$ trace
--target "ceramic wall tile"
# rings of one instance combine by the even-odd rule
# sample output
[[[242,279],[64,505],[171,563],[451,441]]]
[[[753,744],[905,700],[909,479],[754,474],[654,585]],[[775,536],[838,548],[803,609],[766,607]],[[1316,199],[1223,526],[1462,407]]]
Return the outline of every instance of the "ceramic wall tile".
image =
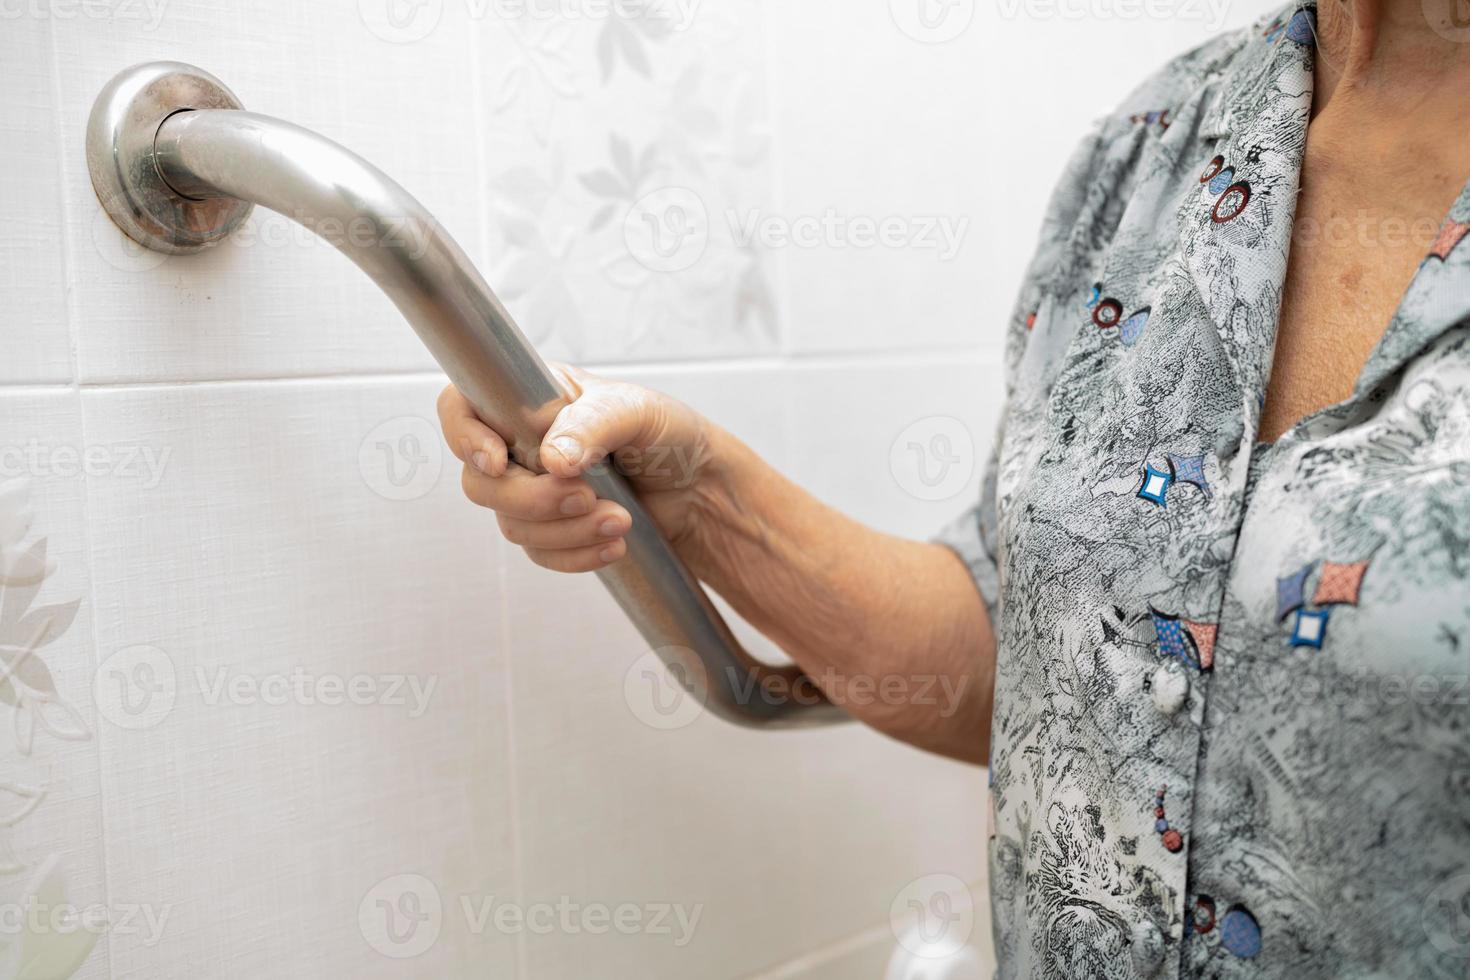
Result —
[[[100,210],[84,164],[84,127],[95,96],[114,73],[137,62],[174,59],[197,65],[222,79],[248,108],[316,130],[365,157],[415,194],[475,258],[482,259],[480,135],[472,122],[477,89],[476,57],[464,4],[444,3],[433,30],[413,41],[368,16],[375,5],[277,0],[228,9],[198,0],[87,6],[98,14],[53,20],[61,92],[56,117],[64,160],[63,172],[80,375],[87,382],[187,380],[400,371],[432,367],[432,360],[384,294],[323,240],[277,214],[257,208],[246,227],[207,254],[170,257],[132,247]]]
[[[488,17],[482,24],[485,141],[488,145],[490,276],[530,337],[552,355],[596,361],[688,360],[774,351],[779,346],[776,284],[770,254],[742,232],[742,216],[770,208],[773,183],[759,5],[751,0],[717,4],[675,0],[665,3],[500,5],[544,13]]]
[[[506,641],[511,654],[528,900],[639,909],[639,926],[628,935],[561,929],[528,938],[528,972],[534,976],[736,976],[771,957],[802,949],[800,914],[791,888],[804,860],[792,829],[799,817],[793,794],[801,736],[740,729],[712,717],[686,713],[649,651],[594,577],[545,573],[514,550],[507,550]],[[773,375],[707,371],[683,379],[662,371],[625,377],[661,387],[719,418],[735,418],[742,436],[768,456],[784,454],[783,406],[770,396]],[[745,393],[753,384],[768,396],[753,403]]]
[[[1012,136],[986,132],[981,119],[992,93],[984,83],[981,33],[972,30],[937,45],[905,32],[899,14],[918,3],[855,4],[820,0],[812,3],[765,5],[780,194],[767,208],[766,238],[778,253],[788,285],[789,346],[792,351],[916,350],[989,342],[1000,327],[977,315],[977,305],[989,291],[1015,288],[991,274],[984,240],[996,230],[995,218],[983,209],[991,159]],[[961,3],[942,8],[961,11],[981,5]]]
[[[171,908],[170,930],[160,944],[114,936],[112,955],[117,976],[304,977],[398,977],[407,968],[438,976],[514,975],[515,935],[480,915],[486,901],[515,903],[513,800],[501,625],[492,609],[500,589],[490,515],[459,503],[457,473],[430,423],[437,378],[369,383],[283,383],[87,390],[84,403],[88,436],[100,445],[134,445],[153,465],[142,480],[89,479],[100,677],[107,856],[111,886]]]
[[[6,18],[0,34],[0,64],[5,65],[5,96],[0,101],[0,170],[6,177],[0,184],[0,215],[4,215],[5,233],[0,235],[0,295],[4,300],[5,355],[0,358],[0,384],[62,381],[71,378],[70,339],[66,300],[68,276],[59,228],[63,215],[55,90],[56,68],[52,54],[51,20],[25,15]]]
[[[979,482],[990,451],[1005,387],[998,356],[978,354],[940,359],[896,357],[885,362],[858,360],[797,368],[797,381],[792,388],[792,427],[796,464],[792,475],[815,494],[847,512],[892,533],[921,538],[933,535],[945,522],[978,500]]]
[[[0,976],[19,978],[66,976],[84,979],[109,977],[109,951],[117,936],[137,928],[150,931],[143,896],[106,878],[102,834],[108,806],[99,781],[99,721],[92,704],[94,653],[84,467],[112,468],[119,457],[103,446],[88,454],[74,390],[0,392],[0,929]]]

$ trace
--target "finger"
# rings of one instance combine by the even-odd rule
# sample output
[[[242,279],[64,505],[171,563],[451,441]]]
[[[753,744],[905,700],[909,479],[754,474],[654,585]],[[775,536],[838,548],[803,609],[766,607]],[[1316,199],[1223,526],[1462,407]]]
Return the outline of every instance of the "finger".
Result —
[[[593,545],[582,548],[566,550],[545,550],[526,548],[526,553],[531,560],[542,567],[559,572],[581,572],[598,570],[622,558],[626,553],[626,541],[620,538],[609,543]]]
[[[508,466],[503,476],[496,477],[485,474],[466,464],[462,476],[463,493],[474,503],[521,520],[547,521],[586,515],[593,510],[596,499],[591,489],[580,481],[565,479],[547,474],[535,474],[517,465]]]
[[[649,441],[649,433],[657,432],[661,424],[662,410],[659,402],[648,390],[629,384],[609,383],[592,386],[558,413],[542,442],[540,459],[544,467],[562,478],[579,475],[613,450]]]
[[[582,369],[570,364],[553,360],[547,362],[547,367],[559,382],[569,399],[573,400],[580,397],[587,383],[594,377]]]
[[[454,455],[482,472],[492,476],[499,476],[505,473],[509,462],[508,448],[504,440],[478,417],[473,408],[458,389],[451,385],[441,392],[437,405],[440,422],[446,441]]]
[[[592,512],[582,517],[547,521],[530,521],[499,514],[498,521],[503,536],[510,542],[524,547],[550,551],[584,548],[599,544],[605,546],[625,533],[631,527],[631,517],[623,507],[610,501],[599,501]]]

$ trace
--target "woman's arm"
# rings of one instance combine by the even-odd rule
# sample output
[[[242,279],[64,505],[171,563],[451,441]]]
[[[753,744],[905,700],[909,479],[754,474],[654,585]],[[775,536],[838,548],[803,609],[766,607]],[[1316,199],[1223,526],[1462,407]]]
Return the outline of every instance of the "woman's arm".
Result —
[[[707,540],[696,547],[697,573],[754,626],[777,643],[820,685],[827,696],[863,722],[894,737],[938,753],[978,763],[987,757],[996,645],[985,606],[964,564],[946,547],[881,534],[841,514],[791,482],[735,438],[716,429],[707,495],[707,514],[697,525]]]
[[[656,392],[556,366],[575,399],[558,415],[541,446],[541,475],[510,462],[503,440],[479,420],[457,390],[448,387],[440,399],[441,420],[451,448],[466,464],[463,488],[472,501],[496,509],[502,533],[542,566],[562,571],[589,571],[622,559],[630,515],[615,503],[596,500],[578,475],[611,455],[637,488],[650,513],[695,574],[794,659],[834,702],[879,731],[931,751],[980,764],[987,758],[996,648],[986,608],[963,563],[948,548],[879,534],[826,506],[777,472],[743,443],[677,401]]]

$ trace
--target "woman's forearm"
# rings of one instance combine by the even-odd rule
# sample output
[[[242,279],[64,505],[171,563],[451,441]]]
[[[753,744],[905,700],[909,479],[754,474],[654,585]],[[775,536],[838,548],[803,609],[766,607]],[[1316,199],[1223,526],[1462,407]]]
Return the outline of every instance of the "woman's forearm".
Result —
[[[733,604],[739,613],[788,652],[828,698],[874,728],[932,751],[975,762],[987,758],[996,647],[986,609],[963,563],[947,549],[879,534],[825,506],[771,468],[748,447],[681,403],[657,392],[559,365],[555,368],[571,400],[557,415],[538,452],[544,474],[513,464],[505,440],[483,422],[462,394],[450,386],[440,396],[439,410],[449,447],[467,464],[462,479],[467,497],[496,511],[501,533],[540,566],[567,573],[600,569],[624,558],[632,516],[614,501],[597,499],[580,476],[611,453],[638,492],[649,514],[698,576]],[[674,448],[689,467],[642,466],[651,451],[661,461]],[[801,690],[763,693],[806,699],[812,693]]]
[[[881,534],[842,515],[789,481],[733,436],[718,430],[711,434],[712,465],[701,483],[699,517],[693,529],[693,568],[748,621],[782,647],[834,701],[862,721],[894,737],[940,754],[982,763],[988,752],[996,645],[986,608],[963,563],[946,547]]]

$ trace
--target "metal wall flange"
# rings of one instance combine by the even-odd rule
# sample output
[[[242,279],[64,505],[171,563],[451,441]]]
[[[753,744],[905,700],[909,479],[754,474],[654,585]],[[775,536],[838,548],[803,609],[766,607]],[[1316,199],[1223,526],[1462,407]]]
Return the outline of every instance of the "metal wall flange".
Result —
[[[254,205],[244,200],[218,197],[198,201],[179,194],[162,178],[154,160],[154,142],[160,126],[171,114],[192,109],[243,109],[240,100],[217,78],[198,68],[178,62],[153,62],[133,66],[114,77],[97,97],[89,118],[86,139],[87,162],[95,193],[107,214],[130,238],[149,249],[174,254],[199,252],[225,238],[248,217]]]

